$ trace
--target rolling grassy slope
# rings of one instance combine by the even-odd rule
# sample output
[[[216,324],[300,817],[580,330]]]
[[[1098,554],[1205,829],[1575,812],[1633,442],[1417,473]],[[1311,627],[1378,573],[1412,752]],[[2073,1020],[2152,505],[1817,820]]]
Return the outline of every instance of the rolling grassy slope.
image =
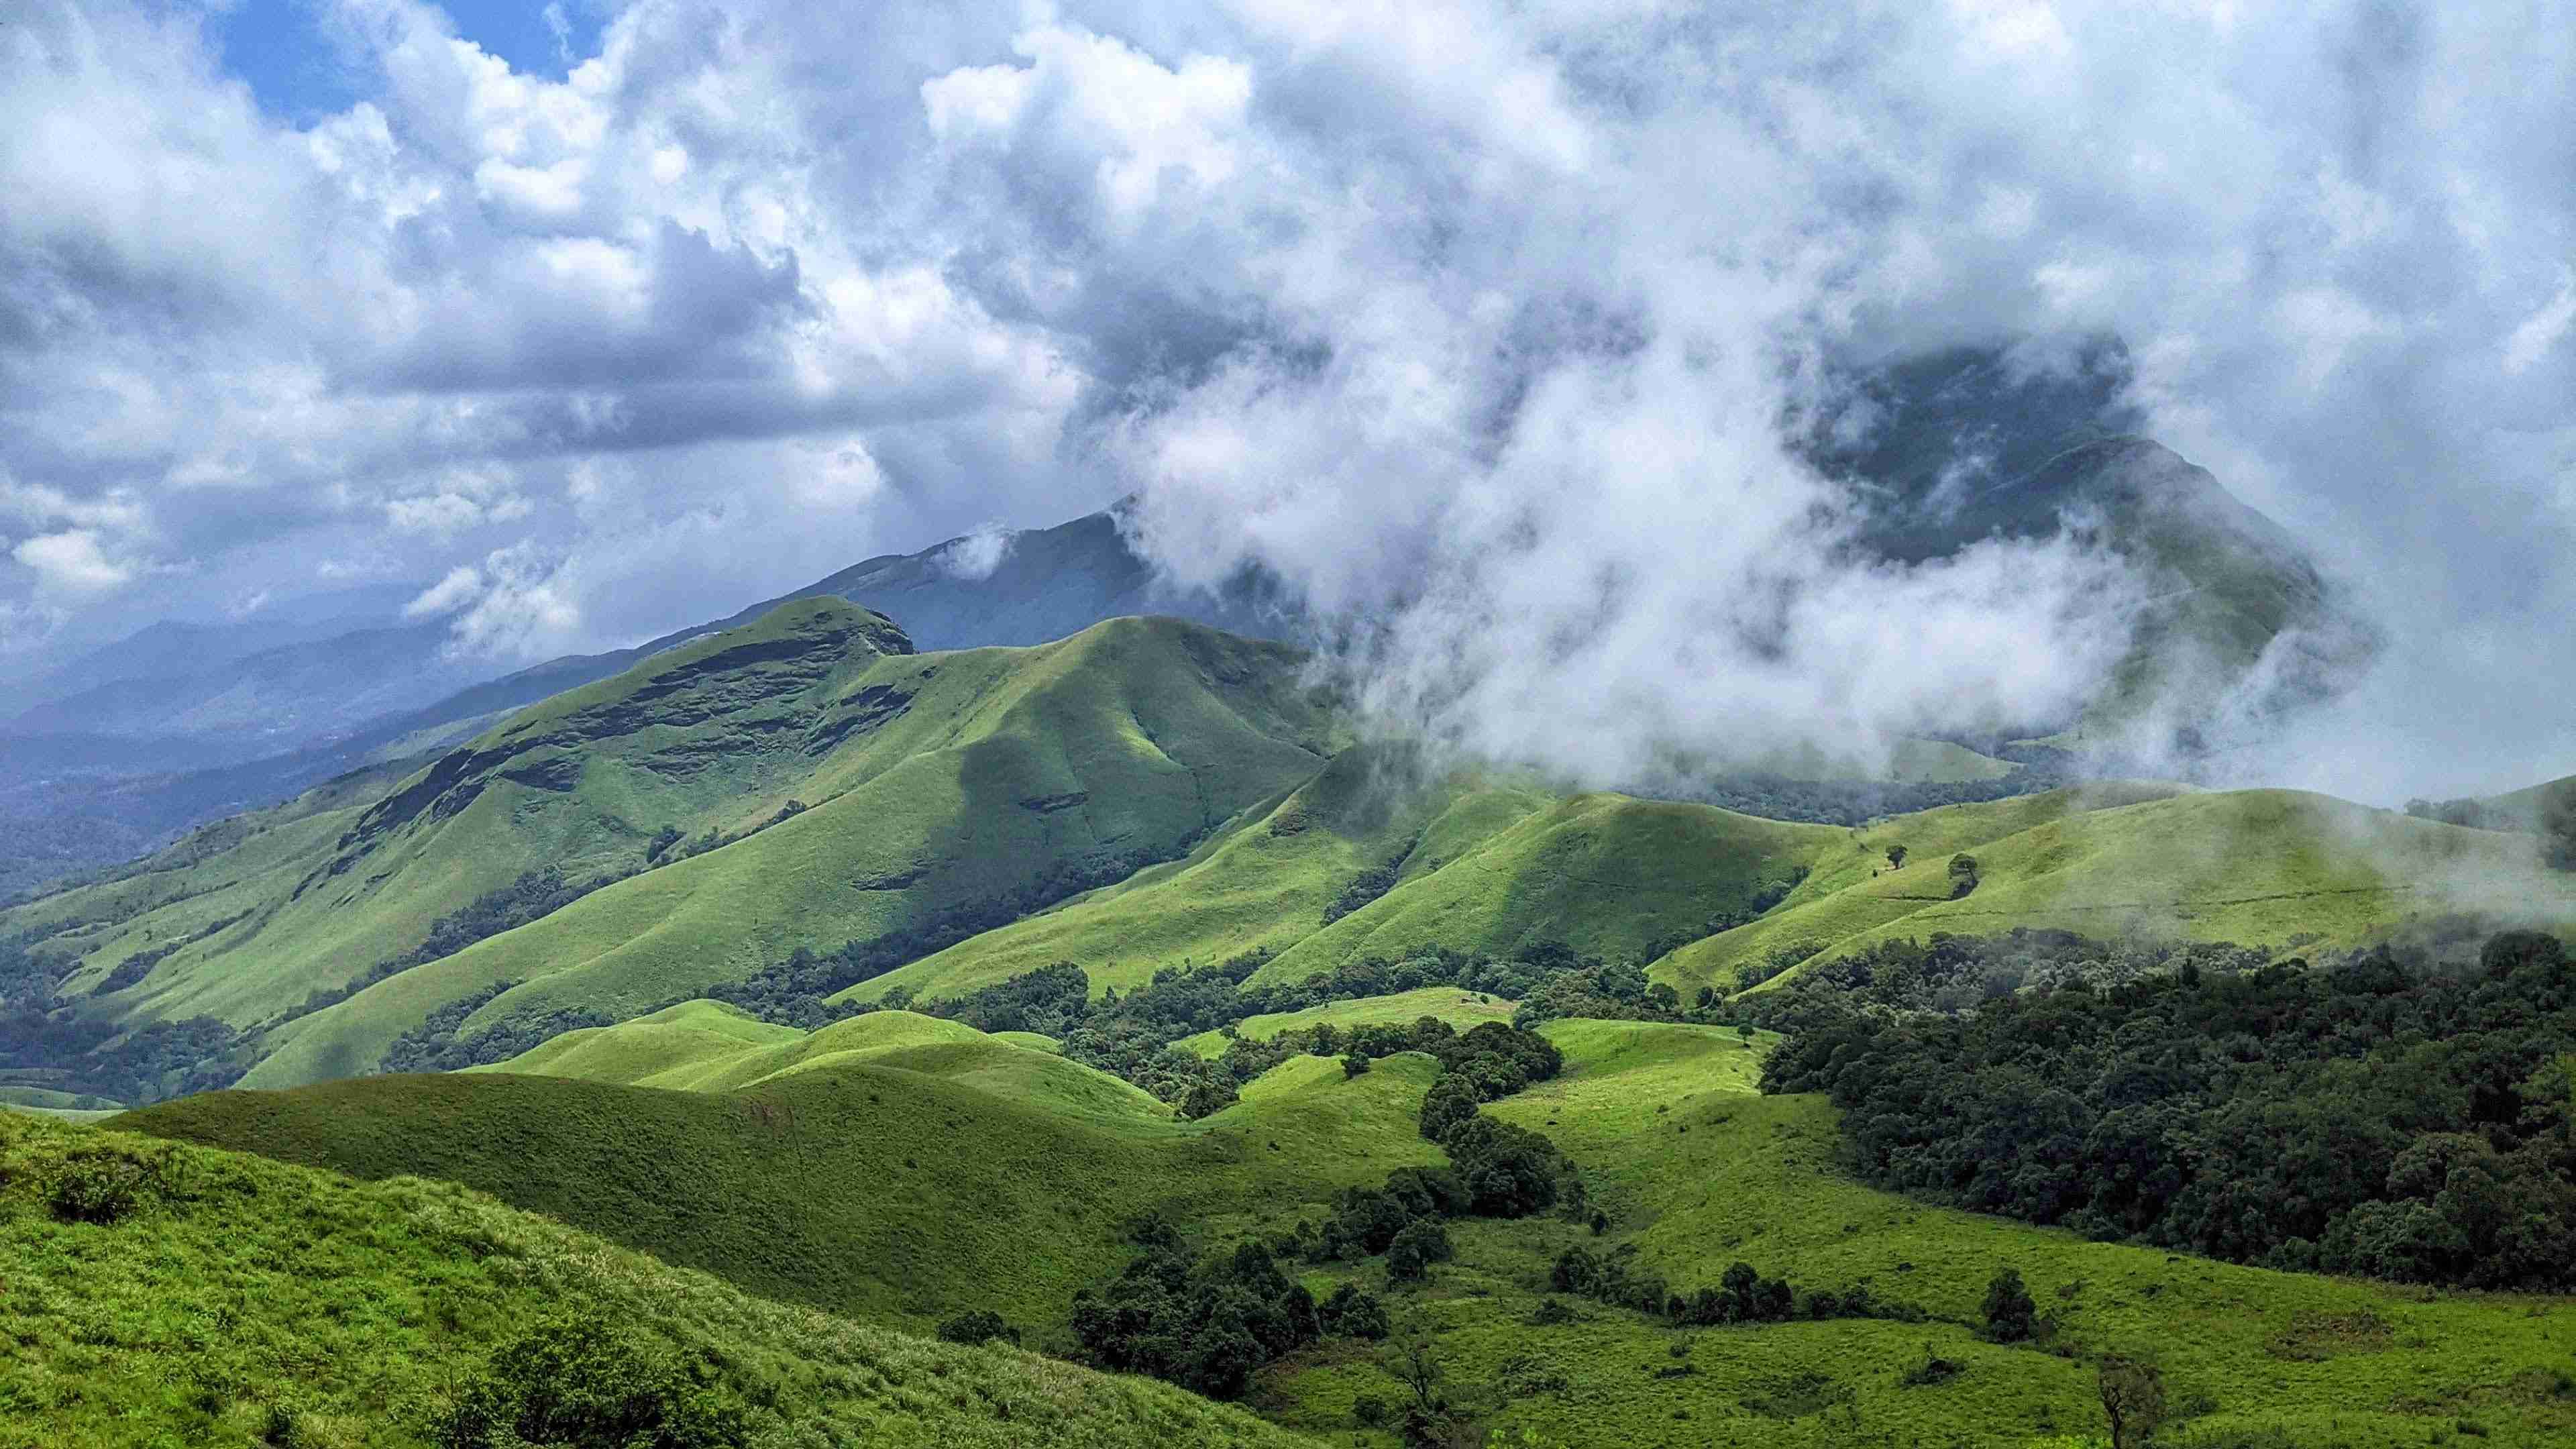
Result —
[[[1397,959],[1433,944],[1495,956],[1552,939],[1606,956],[1637,955],[1651,942],[1703,926],[1713,914],[1741,906],[1760,884],[1843,847],[1848,833],[1836,827],[1767,821],[1707,806],[1590,793],[1557,801],[1465,847],[1437,867],[1406,879],[1388,894],[1302,940],[1256,974],[1255,983],[1304,979],[1365,955]]]
[[[986,932],[841,995],[871,1001],[900,986],[934,997],[959,994],[1066,959],[1083,964],[1095,992],[1140,986],[1162,967],[1219,962],[1258,948],[1283,952],[1322,929],[1325,910],[1355,876],[1388,861],[1401,861],[1400,880],[1424,875],[1510,824],[1546,807],[1552,795],[1468,777],[1424,785],[1379,751],[1365,747],[1344,751],[1311,780],[1231,824],[1184,860],[1154,867],[1011,925]]]
[[[746,976],[804,946],[824,950],[959,918],[990,919],[1179,852],[1242,811],[1304,782],[1340,742],[1329,713],[1299,685],[1293,652],[1169,620],[1118,620],[1044,647],[916,656],[889,622],[835,599],[811,599],[654,657],[624,674],[548,700],[376,794],[318,801],[244,826],[225,848],[178,854],[128,878],[66,893],[0,917],[0,930],[78,960],[60,989],[82,1011],[124,1023],[205,1014],[264,1032],[253,1083],[292,1084],[366,1070],[400,1033],[446,1003],[506,981],[522,983],[465,1025],[467,1035],[510,1013],[576,1006],[622,1016]],[[598,890],[563,910],[299,1017],[307,993],[339,988],[420,944],[435,921],[545,865],[576,881],[637,870],[657,829],[739,838]],[[100,993],[114,968],[140,960],[137,979]]]
[[[1929,1207],[1841,1177],[1833,1110],[1822,1098],[1754,1095],[1765,1036],[1749,1046],[1729,1030],[1566,1020],[1542,1028],[1566,1055],[1566,1073],[1486,1110],[1549,1135],[1582,1166],[1614,1223],[1606,1239],[1558,1221],[1453,1224],[1459,1259],[1407,1302],[1431,1323],[1452,1384],[1505,1387],[1562,1375],[1563,1388],[1510,1394],[1494,1423],[1508,1437],[1526,1426],[1570,1445],[1948,1446],[2056,1444],[2053,1434],[2103,1432],[2089,1356],[2107,1350],[2153,1356],[2190,1433],[2279,1429],[2300,1449],[2470,1442],[2541,1447],[2576,1436],[2576,1396],[2557,1387],[2576,1353],[2576,1325],[2563,1298],[2453,1293],[2275,1272],[2086,1241],[2071,1234]],[[1736,1260],[1805,1286],[1838,1289],[1860,1281],[1932,1314],[1924,1324],[1855,1319],[1680,1331],[1626,1310],[1575,1300],[1579,1321],[1532,1326],[1555,1253],[1578,1244],[1597,1250],[1633,1244],[1641,1263],[1684,1290],[1712,1283]],[[1400,1397],[1396,1381],[1363,1358],[1327,1350],[1273,1372],[1255,1398],[1284,1424],[1340,1439],[1357,1396]],[[1985,1343],[1971,1333],[1990,1274],[2015,1264],[2075,1355]],[[1918,1387],[1901,1381],[1930,1351],[1962,1367],[1955,1379]],[[1308,1277],[1317,1292],[1378,1270],[1337,1265]],[[1392,1435],[1360,1433],[1353,1443],[1392,1446]]]
[[[796,1044],[743,1043],[744,1055],[706,1080],[756,1082],[685,1092],[566,1077],[489,1073],[365,1078],[281,1091],[216,1092],[156,1105],[118,1120],[124,1128],[378,1178],[412,1174],[450,1179],[765,1295],[915,1328],[965,1308],[991,1308],[1026,1326],[1061,1323],[1075,1289],[1115,1268],[1124,1253],[1124,1223],[1152,1208],[1184,1220],[1250,1202],[1319,1203],[1339,1189],[1439,1155],[1417,1132],[1418,1109],[1435,1064],[1409,1055],[1348,1081],[1337,1062],[1303,1057],[1270,1074],[1227,1111],[1186,1123],[1133,1086],[1058,1056],[908,1013],[880,1013],[840,1023]],[[670,1071],[656,1051],[670,1021],[587,1032],[543,1059],[553,1070]]]
[[[495,1347],[550,1315],[573,1313],[716,1358],[739,1384],[765,1387],[771,1413],[755,1416],[756,1444],[854,1443],[891,1446],[1285,1445],[1299,1441],[1248,1416],[1149,1381],[1099,1375],[1013,1350],[942,1345],[757,1298],[704,1274],[675,1268],[456,1186],[411,1178],[372,1183],[259,1158],[0,1114],[0,1254],[9,1290],[0,1296],[0,1445],[76,1449],[153,1445],[425,1446],[441,1413]],[[115,1223],[61,1222],[46,1201],[68,1168],[101,1161],[140,1164],[150,1175],[141,1210]]]
[[[1925,812],[1857,831],[1849,851],[1762,920],[1679,949],[1654,965],[1651,975],[1684,988],[1731,984],[1741,969],[1788,945],[1822,947],[1822,958],[1887,939],[1932,934],[1993,935],[2018,926],[2064,929],[2098,937],[2134,934],[2325,950],[2360,945],[2412,919],[2466,910],[2556,923],[2576,919],[2576,877],[2543,870],[2528,839],[2420,820],[2299,791],[2172,792],[2168,787],[2115,785]],[[1959,850],[1975,854],[1982,883],[1965,898],[1951,899],[1948,859]],[[1884,848],[1902,842],[1910,852],[1903,869],[1885,870]]]

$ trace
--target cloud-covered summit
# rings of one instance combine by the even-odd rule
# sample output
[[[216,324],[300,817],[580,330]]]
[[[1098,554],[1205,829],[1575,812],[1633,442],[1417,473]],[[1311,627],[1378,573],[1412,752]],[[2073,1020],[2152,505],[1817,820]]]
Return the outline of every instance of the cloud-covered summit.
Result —
[[[366,580],[418,579],[464,650],[513,659],[629,643],[848,564],[980,527],[1045,525],[1140,489],[1140,538],[1185,580],[1261,562],[1321,606],[1363,616],[1379,701],[1467,744],[1615,773],[1641,754],[1822,730],[1853,737],[2040,710],[2092,687],[2122,636],[2124,574],[2078,549],[2025,541],[1907,568],[1855,561],[1867,514],[1783,440],[1782,419],[1830,410],[1844,364],[2012,335],[2030,368],[2064,365],[2064,339],[2123,338],[2142,426],[2339,564],[2398,631],[2379,676],[2326,736],[2260,766],[2359,792],[2449,792],[2564,770],[2576,731],[2533,699],[2568,692],[2576,511],[2576,35],[2552,4],[2080,7],[1998,0],[1721,11],[1661,4],[806,7],[654,0],[617,7],[560,80],[511,70],[430,5],[378,0],[319,4],[354,105],[294,124],[220,68],[199,11],[29,0],[0,37],[0,587],[0,641],[21,667],[143,621]]]

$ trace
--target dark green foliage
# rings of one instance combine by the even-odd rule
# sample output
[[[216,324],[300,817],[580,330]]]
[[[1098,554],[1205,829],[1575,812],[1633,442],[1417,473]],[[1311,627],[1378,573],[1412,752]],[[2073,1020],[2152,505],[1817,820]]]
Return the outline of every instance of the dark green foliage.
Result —
[[[1358,1053],[1351,1053],[1343,1056],[1341,1062],[1346,1080],[1366,1073],[1370,1068],[1371,1058]]]
[[[1901,869],[1908,854],[1908,848],[1901,844],[1888,846],[1885,856],[1891,868]]]
[[[1426,1277],[1430,1266],[1452,1260],[1454,1251],[1445,1227],[1438,1219],[1425,1217],[1408,1222],[1390,1241],[1386,1250],[1387,1268],[1390,1279],[1401,1282],[1420,1282]]]
[[[996,1313],[989,1310],[973,1310],[952,1316],[939,1324],[936,1331],[940,1340],[974,1347],[997,1339],[1016,1345],[1022,1340],[1019,1331]]]
[[[1964,1371],[1962,1365],[1952,1360],[1941,1357],[1927,1343],[1922,1362],[1909,1369],[1899,1377],[1898,1383],[1904,1387],[1923,1387],[1936,1386],[1952,1380]]]
[[[2008,1265],[1999,1268],[1990,1280],[1982,1308],[1983,1328],[1986,1337],[1995,1342],[2012,1343],[2028,1340],[2036,1331],[2037,1310],[2018,1270]]]
[[[612,1025],[616,1019],[586,1008],[515,1012],[473,1036],[459,1039],[455,1031],[468,1018],[519,982],[498,982],[438,1009],[395,1040],[376,1067],[380,1073],[452,1071],[506,1060],[567,1031]]]
[[[230,1061],[244,1035],[214,1017],[158,1022],[130,1031],[108,1021],[57,1013],[64,1003],[56,988],[73,963],[34,951],[24,939],[0,938],[0,1071],[44,1074],[33,1078],[62,1091],[139,1104],[181,1094],[230,1086],[246,1068]]]
[[[1437,1080],[1425,1097],[1420,1116],[1420,1132],[1425,1139],[1438,1142],[1455,1126],[1476,1115],[1479,1103],[1473,1087],[1462,1079],[1445,1075]]]
[[[2208,946],[2159,957],[2034,933],[1984,945],[1946,940],[1813,968],[1764,1011],[1795,1034],[1766,1063],[1765,1090],[1830,1092],[1864,1176],[1971,1208],[2275,1266],[2495,1287],[2561,1288],[2576,1282],[2576,1136],[2566,1058],[2576,1051],[2576,973],[2556,937],[2514,931],[2490,938],[2475,962],[2381,949],[2322,966],[2260,966],[2261,954]],[[1954,1016],[1924,1010],[1919,1003],[1980,999],[2001,985],[2003,994]]]
[[[60,1221],[108,1225],[124,1220],[140,1207],[156,1185],[155,1171],[124,1153],[107,1149],[94,1149],[66,1155],[45,1186],[48,1209]]]
[[[1181,1117],[1193,1120],[1211,1115],[1233,1104],[1238,1098],[1238,1093],[1232,1081],[1199,1081],[1191,1085],[1178,1106]]]
[[[1389,1334],[1389,1319],[1383,1302],[1378,1296],[1355,1284],[1346,1282],[1337,1288],[1323,1303],[1319,1311],[1323,1334],[1328,1336],[1357,1338],[1372,1341],[1384,1340]]]
[[[1076,1294],[1070,1326],[1087,1362],[1116,1371],[1148,1374],[1219,1399],[1239,1396],[1254,1372],[1277,1356],[1320,1341],[1324,1316],[1307,1290],[1281,1273],[1265,1247],[1247,1242],[1233,1251],[1195,1263],[1177,1246],[1154,1247],[1101,1287]]]
[[[1269,961],[1269,953],[1257,950],[1204,969],[1158,971],[1148,984],[1122,996],[1113,990],[1094,1002],[1081,967],[1066,961],[924,1008],[988,1032],[1026,1029],[1057,1038],[1066,1057],[1128,1081],[1193,1115],[1192,1104],[1213,1110],[1234,1100],[1235,1090],[1295,1054],[1343,1055],[1346,1076],[1358,1074],[1368,1059],[1404,1051],[1428,1051],[1473,1088],[1478,1101],[1495,1099],[1554,1075],[1562,1061],[1545,1039],[1493,1022],[1461,1034],[1431,1016],[1407,1026],[1334,1027],[1328,1024],[1259,1041],[1235,1036],[1212,1062],[1173,1045],[1183,1037],[1228,1027],[1251,1015],[1299,1010],[1328,1001],[1414,989],[1442,981],[1494,990],[1524,986],[1528,965],[1471,962],[1461,955],[1434,955],[1396,967],[1374,960],[1343,968],[1322,980],[1248,989],[1242,984]],[[1552,964],[1564,948],[1542,946],[1528,953]]]
[[[1805,1319],[1873,1318],[1919,1323],[1926,1316],[1914,1306],[1878,1299],[1865,1283],[1843,1290],[1799,1291],[1786,1278],[1763,1278],[1751,1264],[1739,1262],[1727,1269],[1718,1285],[1675,1293],[1661,1276],[1640,1270],[1635,1263],[1636,1245],[1625,1244],[1605,1252],[1581,1245],[1565,1250],[1551,1267],[1550,1289],[1665,1318],[1676,1325],[1696,1327],[1751,1325]]]
[[[1759,879],[1738,906],[1714,913],[1695,929],[1686,928],[1651,941],[1640,955],[1640,961],[1650,962],[1682,946],[1750,923],[1767,914],[1789,896],[1810,874],[1810,867],[1799,865]]]
[[[592,1320],[567,1318],[541,1325],[496,1352],[482,1377],[467,1386],[436,1431],[440,1449],[516,1449],[525,1444],[560,1449],[732,1449],[747,1442],[748,1431],[739,1405],[717,1387],[712,1369]]]
[[[1378,864],[1362,872],[1348,883],[1325,908],[1321,918],[1322,924],[1329,926],[1345,916],[1364,907],[1392,890],[1399,878],[1403,864],[1412,849],[1409,844]]]
[[[1551,1142],[1535,1132],[1479,1114],[1451,1128],[1439,1141],[1468,1192],[1472,1214],[1514,1219],[1543,1211],[1556,1203],[1565,1163]]]
[[[1966,896],[1974,891],[1979,883],[1979,865],[1973,856],[1962,853],[1952,856],[1948,866],[1948,874],[1951,885],[1951,894],[1954,899]]]

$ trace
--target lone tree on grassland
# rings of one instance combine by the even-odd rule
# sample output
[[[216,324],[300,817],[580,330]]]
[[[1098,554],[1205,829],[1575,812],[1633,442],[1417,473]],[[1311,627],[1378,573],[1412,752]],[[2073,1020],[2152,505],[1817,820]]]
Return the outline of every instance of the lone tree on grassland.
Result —
[[[2137,1449],[2147,1444],[2166,1417],[2165,1395],[2160,1373],[2152,1364],[2112,1354],[2101,1361],[2098,1376],[2099,1393],[2108,1419],[2113,1449]]]
[[[1885,854],[1891,868],[1901,868],[1908,853],[1907,848],[1901,844],[1888,846]]]
[[[2035,1330],[2036,1306],[2016,1268],[2007,1265],[1999,1268],[1990,1282],[1983,1306],[1987,1337],[1996,1342],[2010,1343],[2028,1340]]]

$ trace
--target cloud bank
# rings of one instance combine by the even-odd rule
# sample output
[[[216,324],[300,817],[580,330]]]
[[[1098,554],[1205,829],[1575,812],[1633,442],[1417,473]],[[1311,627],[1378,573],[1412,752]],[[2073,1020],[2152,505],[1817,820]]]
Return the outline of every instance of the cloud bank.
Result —
[[[1669,749],[1738,752],[2046,715],[2099,678],[2134,603],[2115,569],[2074,549],[1994,546],[1914,570],[1857,561],[1850,505],[1781,444],[1782,412],[1819,403],[1826,362],[2006,336],[2124,338],[2149,430],[2291,529],[2362,590],[2394,633],[2383,669],[2319,732],[2241,770],[2373,797],[2463,791],[2576,769],[2576,622],[2576,35],[2557,6],[1946,3],[1723,10],[1655,4],[877,6],[830,17],[787,6],[647,0],[619,8],[563,81],[512,72],[429,5],[345,0],[324,6],[360,103],[298,128],[220,70],[186,10],[34,0],[0,43],[0,252],[0,647],[27,659],[167,611],[357,577],[417,579],[465,648],[511,659],[628,642],[878,553],[1001,523],[1040,526],[1138,490],[1138,537],[1184,582],[1259,562],[1346,619],[1374,701],[1461,745],[1608,777]]]

